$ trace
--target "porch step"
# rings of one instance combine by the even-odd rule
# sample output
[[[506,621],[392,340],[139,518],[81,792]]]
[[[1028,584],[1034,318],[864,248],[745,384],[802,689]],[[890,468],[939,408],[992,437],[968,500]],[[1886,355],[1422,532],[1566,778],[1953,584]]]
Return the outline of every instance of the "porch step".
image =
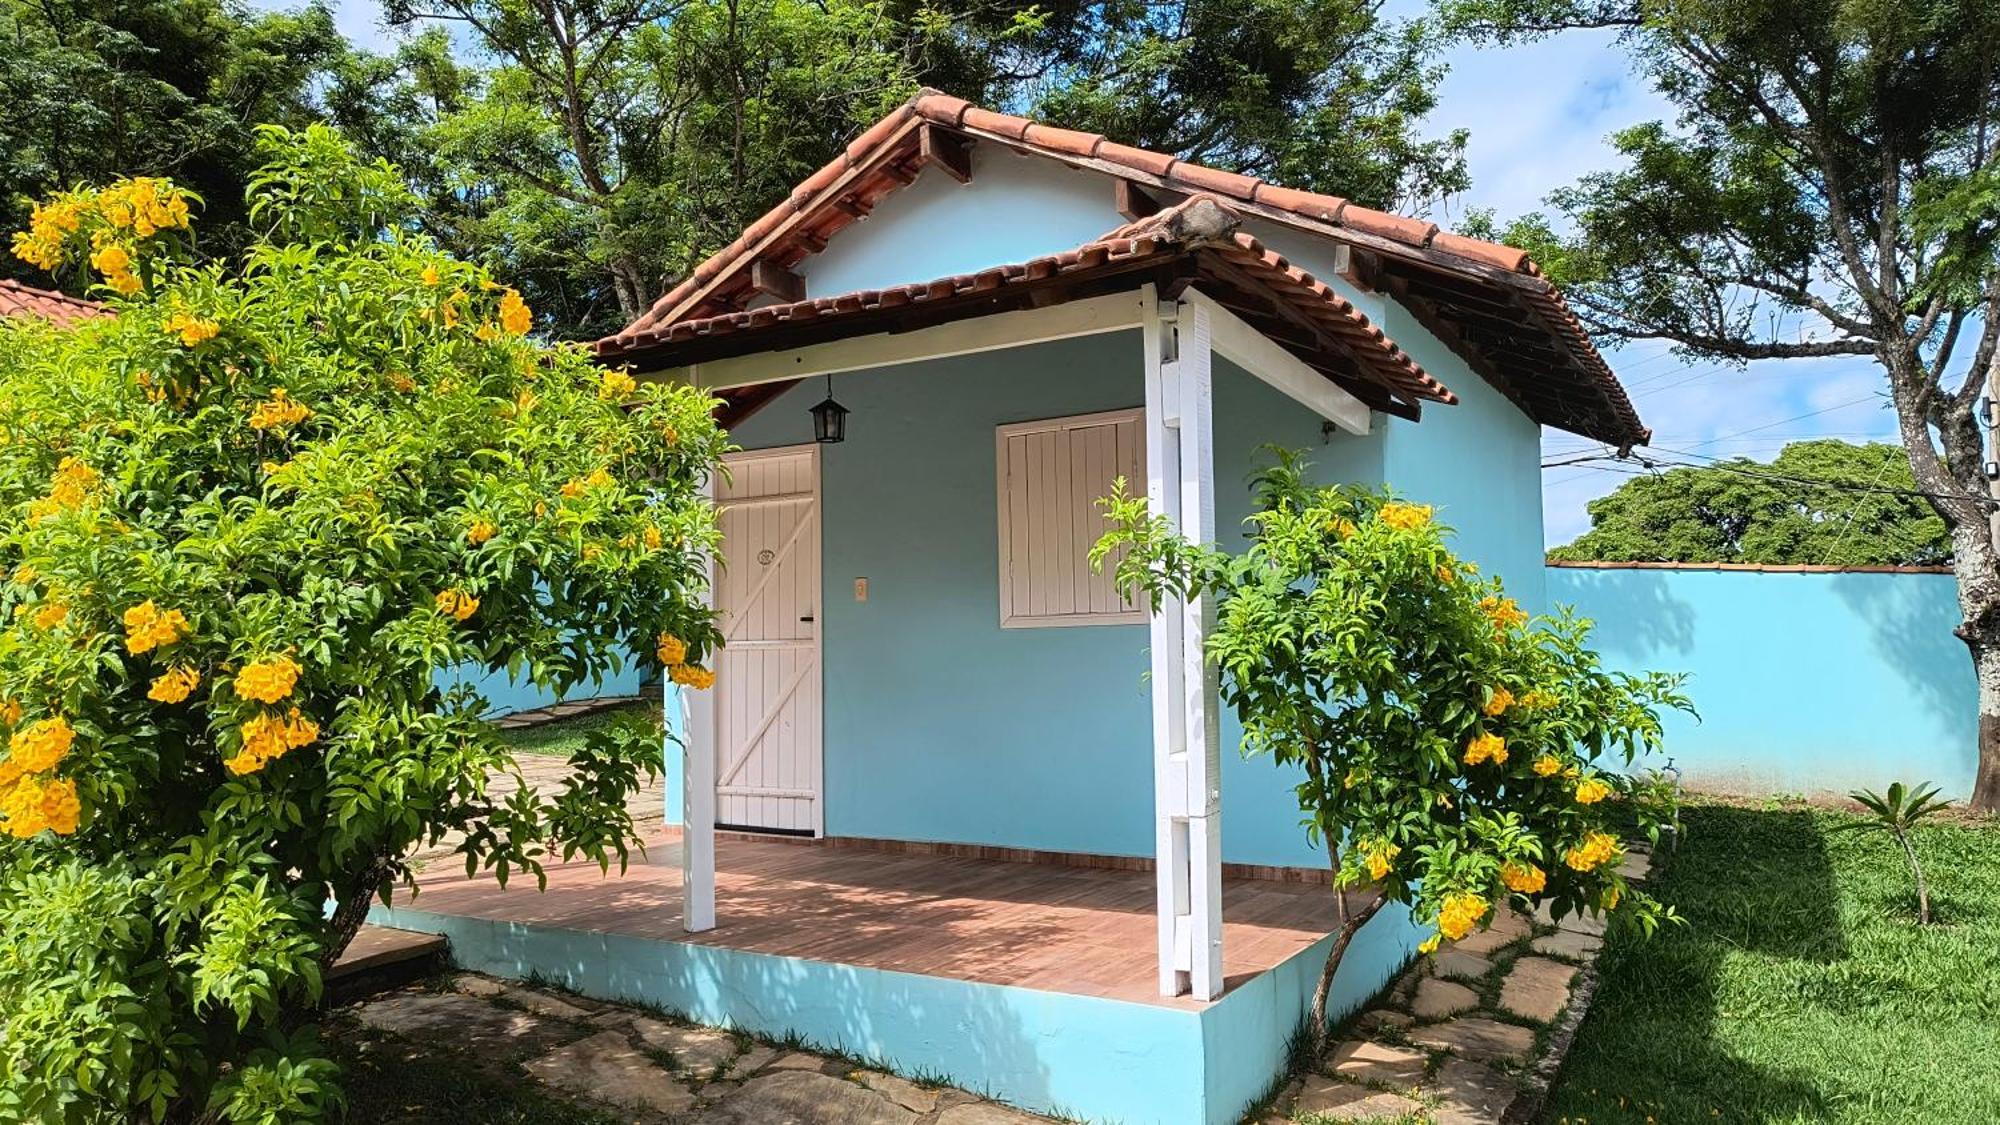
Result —
[[[403,984],[445,967],[448,943],[442,935],[404,929],[364,924],[327,975],[329,1000],[334,1003],[344,1003]]]

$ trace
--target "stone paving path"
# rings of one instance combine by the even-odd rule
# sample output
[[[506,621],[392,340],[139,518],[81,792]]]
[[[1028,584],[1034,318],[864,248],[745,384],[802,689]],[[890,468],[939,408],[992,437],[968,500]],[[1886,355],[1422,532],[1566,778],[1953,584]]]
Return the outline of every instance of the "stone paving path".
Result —
[[[1486,1125],[1523,1120],[1538,1108],[1587,1003],[1588,988],[1578,989],[1602,945],[1603,921],[1593,918],[1567,918],[1559,925],[1545,912],[1532,917],[1505,908],[1490,926],[1407,968],[1376,1006],[1349,1020],[1318,1069],[1289,1085],[1263,1123],[1269,1125],[1381,1121],[1409,1125]],[[1623,869],[1629,879],[1644,879],[1651,861],[1635,851]]]
[[[355,1005],[351,1014],[370,1029],[418,1042],[443,1043],[491,1062],[514,1064],[561,1096],[616,1109],[634,1125],[1035,1125],[1049,1121],[953,1088],[916,1082],[836,1057],[752,1040],[726,1031],[669,1020],[636,1008],[605,1003],[461,972],[450,978],[448,991],[417,984]]]

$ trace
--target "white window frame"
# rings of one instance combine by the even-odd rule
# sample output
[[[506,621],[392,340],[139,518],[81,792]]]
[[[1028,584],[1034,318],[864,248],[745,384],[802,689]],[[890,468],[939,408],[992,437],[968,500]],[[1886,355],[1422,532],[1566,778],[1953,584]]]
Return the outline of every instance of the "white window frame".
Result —
[[[1146,624],[1150,619],[1149,608],[1143,603],[1129,610],[1088,613],[1046,614],[1017,613],[1013,603],[1012,558],[1008,550],[1011,538],[1008,467],[1008,439],[1024,435],[1124,423],[1134,424],[1139,440],[1135,447],[1137,462],[1135,471],[1126,478],[1128,493],[1142,487],[1146,481],[1145,414],[1143,406],[1123,409],[1018,422],[996,426],[996,500],[998,531],[997,545],[999,613],[1001,629],[1015,629]]]

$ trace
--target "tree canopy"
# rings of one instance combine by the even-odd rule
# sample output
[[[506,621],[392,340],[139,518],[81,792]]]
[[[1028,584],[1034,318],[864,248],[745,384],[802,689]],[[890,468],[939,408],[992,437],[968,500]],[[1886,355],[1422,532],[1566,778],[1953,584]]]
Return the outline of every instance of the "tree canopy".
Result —
[[[1636,477],[1588,506],[1592,528],[1571,543],[1550,550],[1549,557],[1559,560],[1790,564],[1856,566],[1949,564],[1952,546],[1943,521],[1916,488],[1902,448],[1878,442],[1860,446],[1836,440],[1792,442],[1769,464],[1740,457]]]

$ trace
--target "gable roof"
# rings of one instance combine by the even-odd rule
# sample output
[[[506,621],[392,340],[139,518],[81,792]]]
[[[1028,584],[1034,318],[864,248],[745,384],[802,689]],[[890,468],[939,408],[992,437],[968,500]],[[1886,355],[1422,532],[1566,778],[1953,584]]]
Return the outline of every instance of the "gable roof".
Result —
[[[1621,446],[1643,443],[1649,435],[1626,394],[1561,296],[1524,251],[1443,231],[1435,225],[1109,141],[1100,135],[1067,130],[988,110],[928,89],[880,120],[727,246],[697,267],[627,328],[596,343],[601,357],[631,355],[674,325],[740,313],[764,288],[759,271],[787,271],[931,165],[964,181],[971,177],[966,145],[989,142],[1104,174],[1124,183],[1135,208],[1159,206],[1177,196],[1210,195],[1241,213],[1310,233],[1349,248],[1356,283],[1388,293],[1434,335],[1536,421]]]
[[[1338,292],[1242,231],[1239,211],[1212,195],[1201,194],[1155,214],[1126,224],[1072,250],[931,281],[678,320],[599,343],[598,354],[603,360],[639,356],[676,365],[703,362],[759,351],[799,347],[871,332],[902,331],[1046,303],[1052,295],[1068,300],[1135,288],[1139,279],[1153,280],[1169,293],[1197,279],[1210,297],[1282,343],[1326,377],[1375,408],[1412,416],[1421,401],[1455,403],[1456,398]],[[765,400],[768,390],[755,396],[724,396],[732,405]]]
[[[30,287],[8,279],[0,279],[0,318],[22,315],[38,316],[64,327],[78,320],[109,314],[102,304],[58,292]]]

